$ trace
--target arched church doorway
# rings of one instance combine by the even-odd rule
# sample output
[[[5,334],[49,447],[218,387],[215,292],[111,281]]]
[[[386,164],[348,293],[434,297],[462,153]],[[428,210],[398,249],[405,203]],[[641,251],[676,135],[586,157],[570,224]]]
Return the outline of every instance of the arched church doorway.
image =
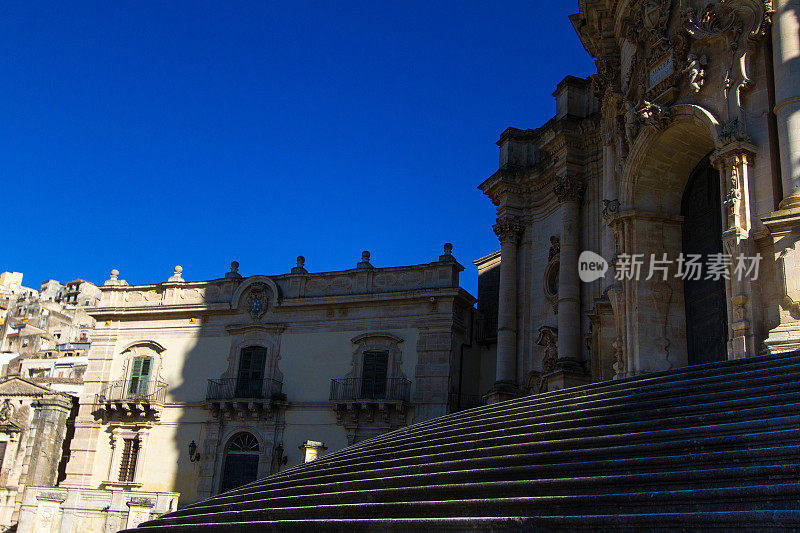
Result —
[[[727,360],[727,314],[725,280],[706,279],[706,268],[711,254],[723,253],[719,173],[712,166],[707,155],[691,173],[682,197],[681,213],[683,217],[682,236],[682,251],[685,257],[694,254],[702,254],[703,271],[700,279],[684,279],[683,285],[685,306],[688,364],[693,365]]]

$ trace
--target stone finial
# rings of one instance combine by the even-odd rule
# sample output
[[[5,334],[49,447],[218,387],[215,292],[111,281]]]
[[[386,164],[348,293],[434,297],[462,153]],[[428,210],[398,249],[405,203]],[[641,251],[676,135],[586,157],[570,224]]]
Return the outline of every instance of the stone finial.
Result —
[[[373,268],[373,267],[369,261],[370,259],[370,252],[368,251],[363,251],[361,255],[362,261],[357,264],[357,268],[363,269],[368,268]]]
[[[174,275],[169,278],[168,279],[169,282],[182,282],[186,281],[181,276],[183,269],[180,265],[176,265],[174,269]]]
[[[238,273],[239,265],[238,261],[231,261],[230,272],[225,274],[225,278],[232,279],[240,279],[242,276]]]
[[[104,286],[124,285],[128,285],[126,281],[118,279],[119,273],[118,269],[112,269],[110,273],[110,278],[104,282]]]
[[[308,272],[304,267],[305,261],[305,257],[301,255],[297,257],[296,263],[296,267],[293,267],[291,271],[292,274],[304,274]]]
[[[453,246],[450,242],[445,243],[443,248],[444,252],[439,258],[439,262],[453,261],[455,260],[452,254]]]

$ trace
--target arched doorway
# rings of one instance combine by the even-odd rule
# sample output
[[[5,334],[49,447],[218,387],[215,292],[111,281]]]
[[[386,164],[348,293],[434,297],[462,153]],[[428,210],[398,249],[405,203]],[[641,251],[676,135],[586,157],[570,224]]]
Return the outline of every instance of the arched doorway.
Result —
[[[246,432],[242,432],[235,435],[229,442],[225,458],[220,492],[225,492],[256,480],[258,475],[258,468],[260,457],[259,443],[255,436]]]
[[[683,283],[685,308],[688,364],[693,365],[727,360],[727,318],[726,293],[724,280],[705,279],[705,267],[700,279],[684,279]],[[680,213],[683,217],[682,238],[682,251],[684,255],[701,254],[704,266],[708,264],[710,254],[723,254],[719,173],[711,166],[707,155],[691,173],[683,194]]]

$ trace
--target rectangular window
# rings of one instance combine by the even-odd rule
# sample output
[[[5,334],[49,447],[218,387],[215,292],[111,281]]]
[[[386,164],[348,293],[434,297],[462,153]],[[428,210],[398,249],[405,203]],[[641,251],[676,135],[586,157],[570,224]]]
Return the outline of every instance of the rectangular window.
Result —
[[[388,352],[368,351],[363,354],[361,398],[384,398],[386,391],[387,372],[388,362]]]
[[[133,482],[139,450],[139,440],[136,438],[126,438],[122,440],[124,443],[119,474],[119,482]]]

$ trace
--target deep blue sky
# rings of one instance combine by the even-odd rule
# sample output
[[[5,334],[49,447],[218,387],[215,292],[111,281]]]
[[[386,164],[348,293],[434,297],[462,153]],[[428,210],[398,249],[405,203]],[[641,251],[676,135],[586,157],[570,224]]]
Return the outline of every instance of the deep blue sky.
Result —
[[[90,2],[3,2],[0,6],[0,172],[5,224],[0,270],[24,271],[24,284],[37,288],[42,280],[84,278],[100,284],[114,267],[131,283],[165,282],[175,264],[182,264],[187,281],[222,277],[233,259],[240,261],[242,275],[286,273],[301,253],[310,272],[353,268],[366,248],[375,267],[414,264],[436,260],[445,241],[454,243],[454,254],[466,268],[461,284],[475,294],[477,274],[472,260],[499,248],[491,228],[496,210],[475,187],[498,168],[497,136],[508,126],[537,127],[555,113],[553,89],[566,74],[587,76],[594,70],[566,16],[577,9],[577,1],[366,2],[106,1]]]

